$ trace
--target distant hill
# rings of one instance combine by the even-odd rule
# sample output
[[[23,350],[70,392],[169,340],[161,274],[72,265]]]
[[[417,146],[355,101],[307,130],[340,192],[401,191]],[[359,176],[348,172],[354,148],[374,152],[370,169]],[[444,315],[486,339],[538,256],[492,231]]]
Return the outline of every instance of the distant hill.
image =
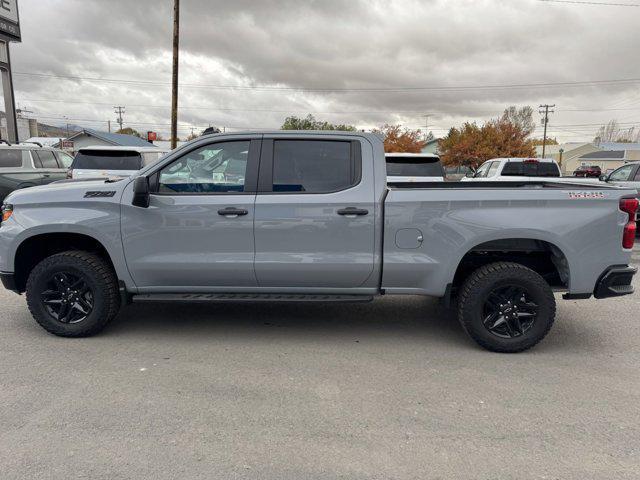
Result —
[[[38,122],[38,126],[39,136],[46,137],[67,137],[67,131],[66,127],[50,126],[52,125],[45,124]],[[73,135],[73,133],[78,132],[82,130],[81,128],[75,125],[69,125],[69,135]]]
[[[47,137],[58,137],[67,138],[67,126],[55,126],[42,123],[38,121],[38,136]],[[81,131],[83,128],[76,125],[69,124],[69,135],[73,135],[73,133]],[[0,119],[4,119],[6,116],[4,111],[0,111]]]

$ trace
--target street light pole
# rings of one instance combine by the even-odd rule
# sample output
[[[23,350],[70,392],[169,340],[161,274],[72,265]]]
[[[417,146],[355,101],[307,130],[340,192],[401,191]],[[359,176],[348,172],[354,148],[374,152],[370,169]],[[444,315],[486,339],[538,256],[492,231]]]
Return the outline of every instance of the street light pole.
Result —
[[[172,100],[171,123],[171,149],[175,149],[177,146],[177,138],[178,94],[178,81],[179,59],[179,0],[174,0],[174,11],[173,34],[173,60],[172,83]]]

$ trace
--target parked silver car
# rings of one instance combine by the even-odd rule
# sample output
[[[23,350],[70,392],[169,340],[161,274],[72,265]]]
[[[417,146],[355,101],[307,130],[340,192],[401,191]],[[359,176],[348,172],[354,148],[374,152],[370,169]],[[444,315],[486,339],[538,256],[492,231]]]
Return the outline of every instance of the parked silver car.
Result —
[[[8,194],[15,190],[46,184],[65,178],[68,169],[74,158],[60,150],[43,146],[33,143],[24,143],[12,145],[6,144],[0,145],[0,201],[4,199]]]

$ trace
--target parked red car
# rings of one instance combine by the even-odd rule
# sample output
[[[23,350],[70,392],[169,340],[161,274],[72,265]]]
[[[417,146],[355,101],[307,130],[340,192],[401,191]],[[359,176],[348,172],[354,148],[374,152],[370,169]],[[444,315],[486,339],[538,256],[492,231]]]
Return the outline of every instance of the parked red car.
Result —
[[[597,178],[601,176],[602,172],[600,166],[583,166],[585,165],[579,167],[573,172],[573,176],[578,177],[592,177]]]

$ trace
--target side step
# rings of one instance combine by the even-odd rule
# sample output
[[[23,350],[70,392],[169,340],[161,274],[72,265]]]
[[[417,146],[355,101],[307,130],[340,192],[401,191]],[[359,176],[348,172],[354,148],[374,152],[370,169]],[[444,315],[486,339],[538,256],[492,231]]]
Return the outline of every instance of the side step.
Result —
[[[262,301],[269,302],[369,302],[373,300],[373,296],[361,295],[342,295],[320,294],[268,294],[246,293],[197,293],[171,294],[160,293],[156,294],[142,294],[133,296],[133,302],[189,302],[193,303],[212,302],[258,302]]]

